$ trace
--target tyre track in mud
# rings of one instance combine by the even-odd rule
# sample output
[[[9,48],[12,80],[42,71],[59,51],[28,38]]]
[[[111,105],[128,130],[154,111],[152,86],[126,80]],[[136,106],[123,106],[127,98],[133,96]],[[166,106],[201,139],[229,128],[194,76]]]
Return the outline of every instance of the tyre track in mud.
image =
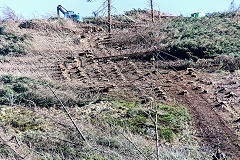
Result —
[[[189,84],[188,86],[187,81],[179,81],[172,85],[172,86],[167,92],[173,95],[174,98],[182,104],[186,106],[190,109],[191,114],[194,121],[194,125],[197,129],[197,134],[195,135],[202,140],[202,144],[215,150],[219,149],[223,152],[229,155],[234,157],[235,160],[239,159],[240,155],[240,142],[237,135],[234,132],[232,128],[228,126],[227,122],[221,117],[213,109],[216,104],[209,98],[211,97],[208,93],[204,93],[198,90],[198,85]],[[182,91],[186,91],[186,94],[182,95],[178,95]],[[182,76],[182,79],[189,79],[185,76]],[[174,75],[169,79],[173,79]]]

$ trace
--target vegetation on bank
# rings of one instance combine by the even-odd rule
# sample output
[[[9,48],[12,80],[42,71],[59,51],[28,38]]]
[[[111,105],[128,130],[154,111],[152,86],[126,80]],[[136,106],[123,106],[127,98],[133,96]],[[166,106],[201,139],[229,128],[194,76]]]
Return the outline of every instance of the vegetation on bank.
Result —
[[[92,117],[92,123],[97,126],[101,126],[102,127],[108,125],[113,127],[117,127],[123,128],[130,131],[135,134],[138,134],[149,137],[154,137],[154,133],[155,127],[154,123],[155,113],[154,109],[148,109],[143,105],[131,102],[123,101],[118,102],[114,102],[113,105],[114,110],[106,112],[101,112]],[[166,105],[156,104],[158,109],[157,113],[158,119],[158,131],[159,139],[164,140],[168,142],[173,142],[175,136],[176,136],[188,125],[190,125],[190,121],[191,119],[187,109],[182,106],[178,105]]]
[[[140,156],[133,144],[132,144],[120,134],[132,135],[131,140],[135,141],[139,148],[145,155],[151,159],[154,159],[154,147],[146,143],[146,139],[150,140],[154,138],[154,128],[149,116],[147,116],[147,109],[132,102],[121,100],[122,101],[117,100],[110,103],[97,103],[96,107],[103,104],[102,109],[94,111],[94,109],[88,116],[92,117],[90,122],[95,126],[89,129],[85,128],[89,122],[83,123],[81,125],[85,126],[83,130],[87,140],[91,145],[91,147],[84,145],[78,133],[66,119],[63,121],[64,114],[59,110],[52,109],[48,110],[30,110],[26,107],[16,106],[12,107],[8,106],[0,106],[0,124],[8,130],[10,128],[14,130],[18,139],[26,145],[26,148],[31,147],[34,151],[34,158],[39,159],[72,159],[101,160],[110,159],[115,160],[123,158],[134,159]],[[196,147],[191,146],[195,143],[188,134],[190,122],[190,117],[188,111],[184,107],[177,105],[158,105],[159,137],[160,141],[174,142],[175,140],[180,139],[184,141],[185,147],[173,146],[170,148],[164,147],[160,149],[165,151],[160,153],[161,159],[178,158],[188,156],[185,158],[199,159],[209,157],[209,153],[202,152]],[[0,154],[2,158],[11,158],[12,150],[5,145],[1,145],[0,148]],[[77,116],[73,117],[77,120],[79,114],[81,116],[84,109],[78,109],[73,113]],[[59,119],[54,117],[54,115],[58,117],[62,117]],[[132,139],[135,135],[137,139]],[[150,109],[150,114],[153,114]],[[88,108],[91,106],[85,106]],[[28,150],[26,149],[26,154]]]
[[[4,105],[8,105],[8,104],[12,105],[15,104],[31,106],[42,106],[46,107],[48,106],[52,106],[57,103],[56,100],[53,99],[51,95],[42,95],[40,91],[38,90],[43,90],[46,85],[46,83],[42,81],[38,81],[31,78],[25,77],[17,77],[10,75],[5,75],[0,77],[0,104]]]
[[[122,25],[119,25],[119,29],[113,30],[113,38],[111,46],[127,49],[132,49],[130,48],[138,49],[138,52],[144,51],[149,52],[153,46],[157,46],[160,50],[168,53],[169,55],[159,52],[163,58],[174,59],[173,56],[183,59],[191,59],[196,60],[202,58],[211,58],[225,54],[233,54],[236,56],[240,56],[240,31],[239,16],[235,16],[235,12],[225,12],[223,13],[217,13],[209,14],[208,16],[199,18],[191,17],[177,17],[156,19],[155,23],[150,25],[141,25],[134,30],[122,29]],[[141,15],[143,16],[147,14],[141,10],[134,10],[128,13],[127,11],[129,17],[136,20],[141,19]],[[117,22],[125,22],[126,17],[119,15],[113,17],[113,27],[118,28]],[[94,23],[101,24],[97,21],[104,21],[100,18],[94,16],[92,19],[88,17],[88,23]],[[128,26],[135,26],[135,22],[127,22]]]
[[[15,56],[18,56],[27,54],[27,48],[29,45],[30,44],[26,41],[31,38],[29,36],[25,34],[21,36],[14,33],[10,33],[5,31],[6,29],[6,24],[0,24],[0,55],[4,55],[5,56],[9,54],[11,54]]]

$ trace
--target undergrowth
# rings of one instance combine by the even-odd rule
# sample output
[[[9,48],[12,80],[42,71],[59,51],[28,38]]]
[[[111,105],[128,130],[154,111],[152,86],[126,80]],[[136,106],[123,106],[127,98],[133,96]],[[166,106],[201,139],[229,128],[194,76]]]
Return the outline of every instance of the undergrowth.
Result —
[[[56,102],[53,98],[49,98],[52,96],[45,97],[37,92],[38,89],[46,87],[46,83],[42,81],[38,81],[31,78],[25,77],[17,77],[10,75],[5,75],[0,77],[0,104],[11,104],[11,105],[15,104],[26,105],[30,105],[34,107],[34,105],[42,106],[46,106],[55,104]]]
[[[121,101],[112,103],[119,110],[115,111],[103,112],[99,113],[96,117],[92,119],[92,124],[97,125],[104,126],[106,122],[110,126],[119,126],[126,129],[131,131],[132,133],[137,134],[143,135],[148,137],[150,136],[154,136],[154,130],[155,126],[151,119],[151,116],[154,120],[155,112],[151,109],[147,109],[139,104],[136,104],[132,102]],[[186,126],[190,121],[190,116],[186,108],[182,106],[178,105],[162,105],[158,104],[158,130],[159,138],[168,142],[173,142],[175,136],[177,136]]]
[[[0,104],[5,105],[10,105],[17,104],[30,107],[45,107],[49,108],[55,106],[59,107],[59,102],[47,86],[49,86],[54,89],[55,92],[58,96],[64,103],[65,105],[72,106],[82,106],[88,104],[91,97],[91,96],[86,93],[84,94],[85,98],[86,99],[83,99],[79,98],[83,95],[77,95],[73,97],[72,95],[68,93],[70,89],[66,90],[64,89],[54,85],[53,84],[48,82],[27,77],[18,77],[11,75],[2,75],[4,76],[0,76]],[[87,98],[85,97],[88,96]]]
[[[133,49],[140,53],[152,52],[152,54],[157,54],[153,50],[153,46],[157,46],[159,49],[168,53],[170,55],[161,52],[158,53],[162,56],[158,58],[172,59],[176,59],[170,56],[171,55],[183,59],[191,59],[196,60],[202,58],[211,58],[215,57],[219,55],[227,54],[231,54],[240,55],[239,46],[240,48],[240,24],[236,21],[232,19],[232,12],[226,13],[217,13],[204,17],[200,18],[190,17],[179,17],[162,19],[146,26],[137,27],[133,30],[125,29],[118,29],[114,30],[113,38],[112,43],[107,47],[119,47],[125,49]]]
[[[27,54],[27,48],[29,45],[30,44],[26,41],[30,38],[29,36],[25,34],[22,36],[18,35],[14,33],[10,33],[6,32],[5,31],[6,26],[2,25],[0,25],[0,55],[4,55],[5,56],[9,54],[15,55],[16,56],[23,55]]]

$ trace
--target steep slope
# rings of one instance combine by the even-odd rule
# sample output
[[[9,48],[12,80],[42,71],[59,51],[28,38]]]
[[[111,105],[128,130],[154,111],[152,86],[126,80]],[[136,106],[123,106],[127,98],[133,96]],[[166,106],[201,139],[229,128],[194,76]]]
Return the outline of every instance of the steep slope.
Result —
[[[239,99],[240,93],[237,88],[239,87],[239,75],[237,71],[233,73],[226,72],[222,73],[220,72],[208,73],[206,68],[202,70],[194,69],[187,70],[188,65],[182,66],[182,70],[177,70],[172,61],[158,60],[151,62],[149,58],[156,52],[151,48],[140,50],[132,50],[123,46],[114,45],[115,39],[107,37],[107,33],[97,26],[82,24],[76,24],[70,21],[54,20],[44,21],[32,20],[34,21],[19,24],[14,22],[7,22],[6,32],[13,32],[19,35],[27,34],[32,36],[28,40],[30,44],[27,55],[17,56],[10,54],[6,56],[1,56],[0,75],[11,74],[15,76],[25,76],[38,79],[42,77],[55,85],[55,90],[61,90],[57,93],[71,96],[75,94],[87,97],[91,103],[82,105],[86,108],[77,107],[70,110],[79,125],[84,125],[86,135],[92,132],[93,137],[98,134],[94,132],[104,132],[100,129],[96,131],[91,131],[95,126],[91,123],[93,118],[97,116],[98,107],[108,111],[109,108],[100,103],[109,99],[130,101],[135,103],[139,102],[146,106],[150,105],[151,100],[163,104],[180,104],[185,106],[189,109],[193,119],[194,135],[202,148],[212,151],[212,154],[219,149],[234,159],[240,158],[239,119]],[[71,123],[64,114],[59,111],[54,110],[50,112],[44,109],[36,109],[39,116],[46,120],[46,124],[52,127],[53,130],[62,125],[62,133],[58,129],[53,135],[62,134],[60,138],[64,139],[68,138],[75,142],[79,140],[79,136],[75,139],[69,135],[65,137],[64,133],[70,132],[77,134],[71,126]],[[122,154],[123,151],[109,149],[107,152],[121,159],[133,159],[138,156],[142,159],[144,158],[138,155],[135,150],[126,155]],[[71,144],[70,148],[77,148],[78,152],[89,150],[79,145]],[[6,138],[5,134],[14,135],[15,133],[4,132],[0,131],[2,139],[10,139],[11,137]],[[140,136],[142,145],[145,140],[152,147],[153,139],[147,140]],[[94,144],[93,138],[88,137],[89,141]],[[134,27],[130,27],[129,30],[134,30]],[[7,144],[13,149],[16,147]],[[29,132],[28,138],[32,138]],[[121,114],[120,110],[115,112]],[[59,124],[54,126],[53,122]],[[54,142],[48,141],[50,145]],[[65,146],[59,142],[60,146]],[[16,153],[22,157],[21,153]],[[101,145],[106,142],[100,142]],[[46,150],[51,148],[45,147]],[[108,131],[113,135],[112,131]]]

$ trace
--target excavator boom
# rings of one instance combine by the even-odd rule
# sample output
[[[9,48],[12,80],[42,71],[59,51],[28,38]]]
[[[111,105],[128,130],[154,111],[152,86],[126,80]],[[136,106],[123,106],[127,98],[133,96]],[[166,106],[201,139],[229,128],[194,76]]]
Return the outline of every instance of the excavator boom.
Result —
[[[74,13],[73,11],[69,11],[60,5],[58,5],[57,8],[57,12],[58,18],[60,16],[60,12],[62,12],[62,14],[63,14],[65,18],[69,18],[73,20],[74,21],[80,21],[80,16],[79,15]]]

